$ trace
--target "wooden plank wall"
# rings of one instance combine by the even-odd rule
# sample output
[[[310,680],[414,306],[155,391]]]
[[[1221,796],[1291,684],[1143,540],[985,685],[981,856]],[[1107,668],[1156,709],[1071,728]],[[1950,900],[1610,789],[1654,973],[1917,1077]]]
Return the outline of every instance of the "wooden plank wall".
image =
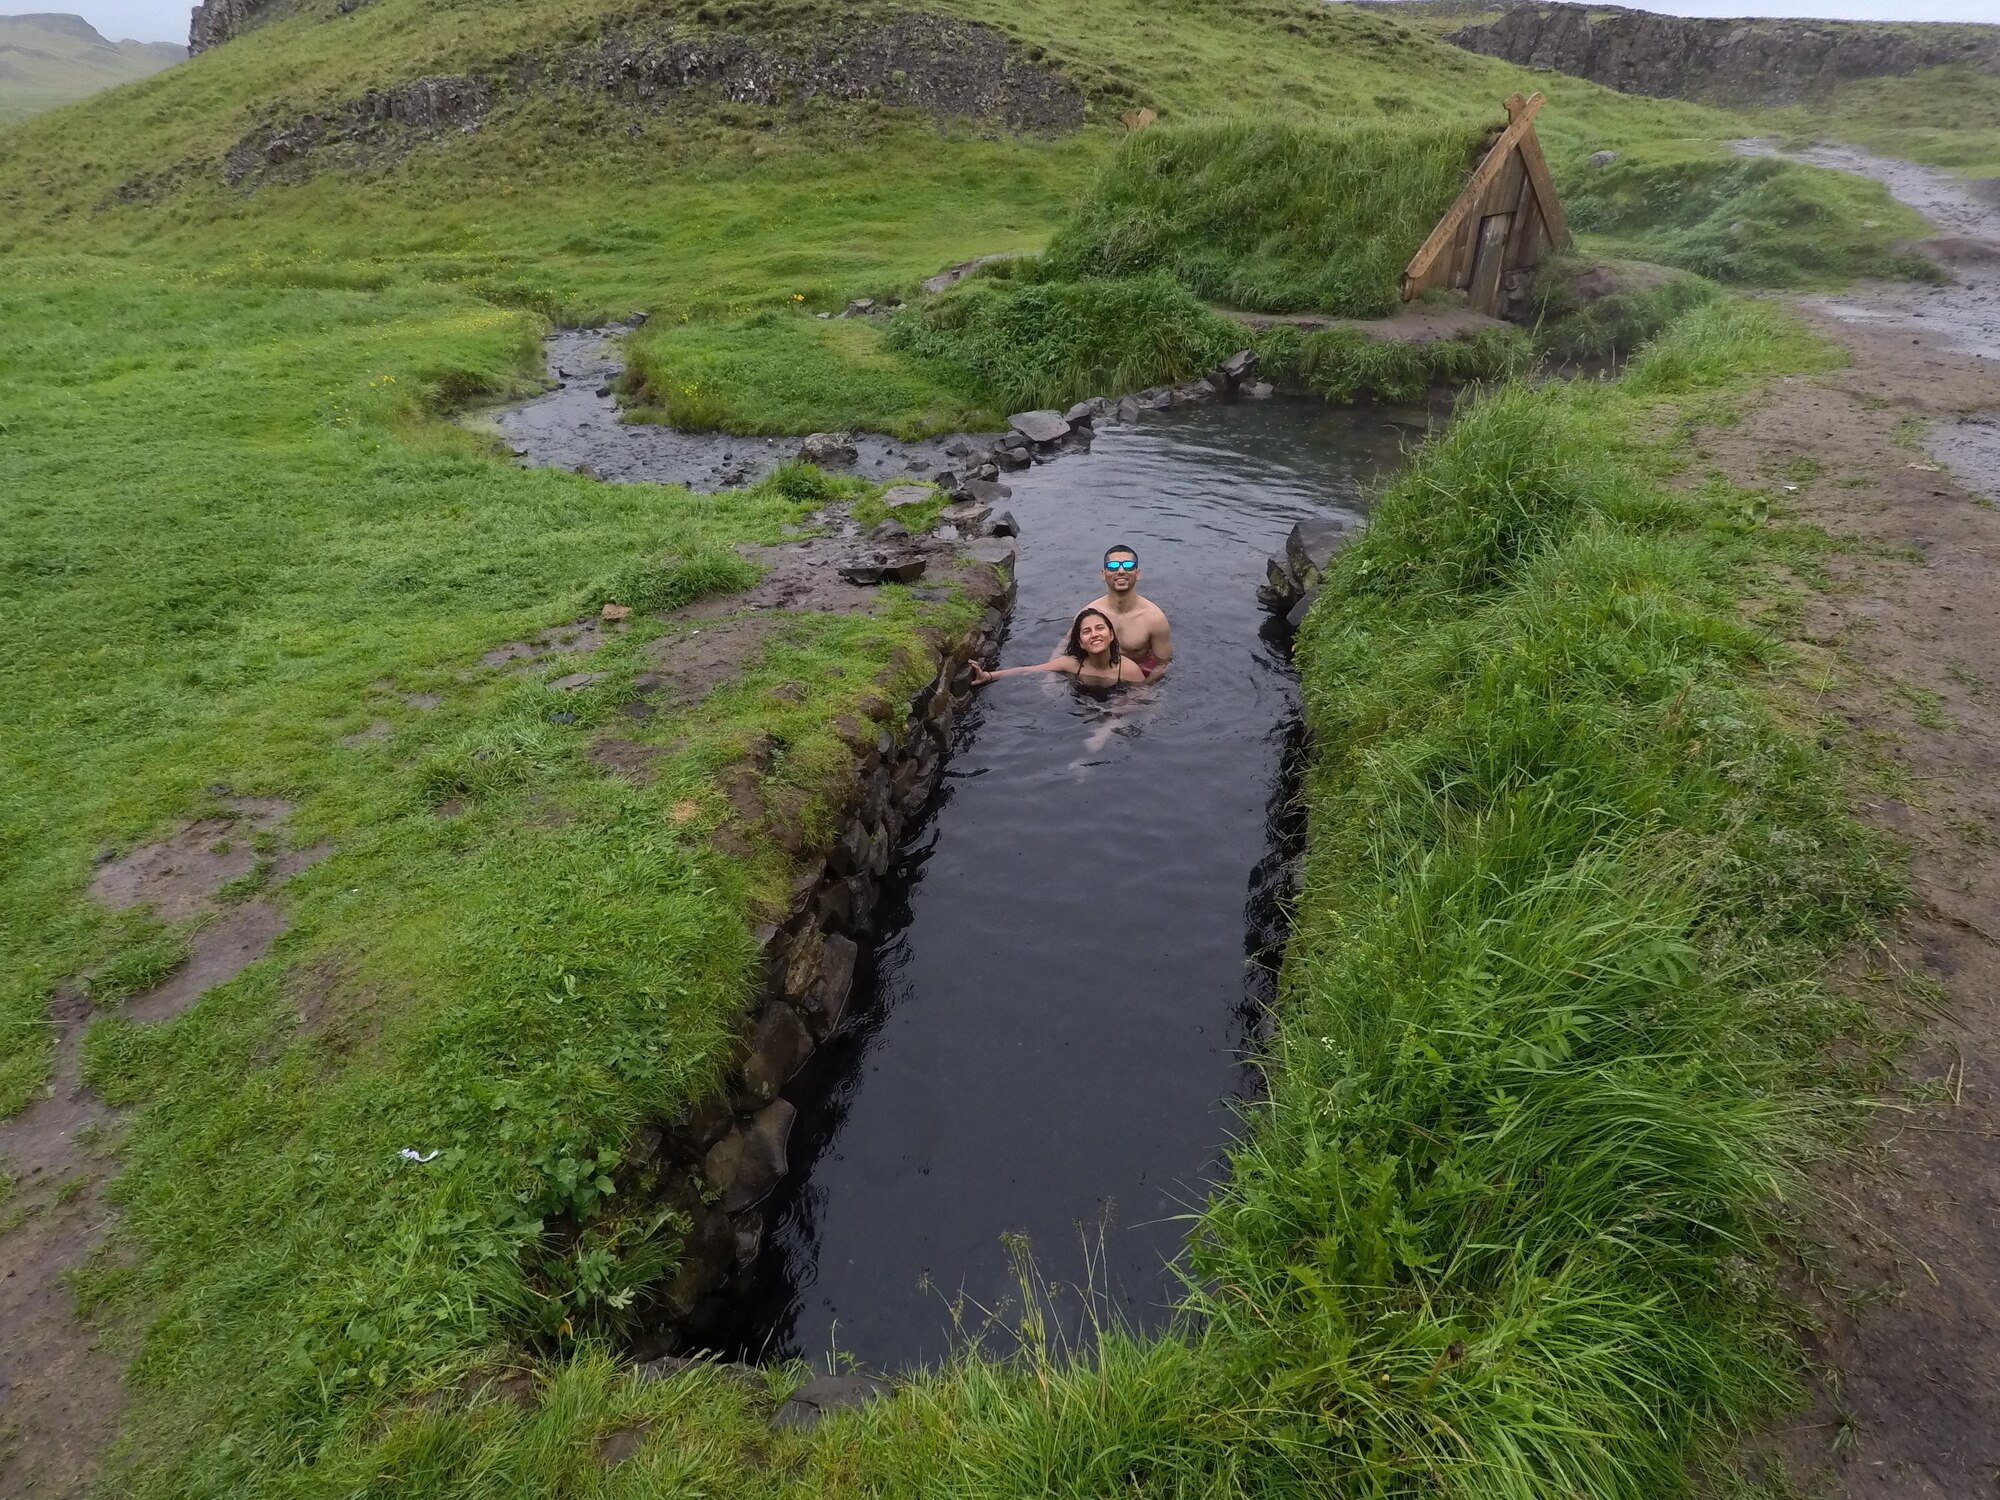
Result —
[[[1547,249],[1566,247],[1570,236],[1533,128],[1533,120],[1544,102],[1538,93],[1525,101],[1517,94],[1507,101],[1509,124],[1471,176],[1465,188],[1405,270],[1401,285],[1402,299],[1409,302],[1431,287],[1448,286],[1466,291],[1469,306],[1490,314],[1498,311],[1501,285],[1507,272],[1536,263]]]

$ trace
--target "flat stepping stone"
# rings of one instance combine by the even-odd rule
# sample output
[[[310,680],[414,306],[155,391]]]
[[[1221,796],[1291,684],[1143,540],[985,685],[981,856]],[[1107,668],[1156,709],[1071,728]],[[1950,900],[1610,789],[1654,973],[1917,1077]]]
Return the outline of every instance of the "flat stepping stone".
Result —
[[[851,583],[862,586],[871,586],[887,583],[911,583],[924,574],[926,564],[922,557],[892,560],[860,562],[842,566],[839,570],[841,577]]]
[[[1009,419],[1012,428],[1036,444],[1056,442],[1070,433],[1071,426],[1061,413],[1046,408],[1014,414]]]
[[[937,498],[933,485],[919,485],[901,485],[892,487],[885,492],[882,498],[883,505],[890,510],[926,504]]]
[[[976,529],[993,515],[992,505],[973,501],[963,501],[947,507],[941,514],[940,518],[943,523],[968,531]]]

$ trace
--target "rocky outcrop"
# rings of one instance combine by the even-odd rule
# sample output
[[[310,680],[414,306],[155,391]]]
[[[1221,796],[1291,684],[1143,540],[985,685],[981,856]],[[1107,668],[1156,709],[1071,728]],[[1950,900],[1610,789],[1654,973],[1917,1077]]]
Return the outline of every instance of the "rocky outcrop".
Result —
[[[882,21],[856,20],[795,38],[731,35],[685,35],[613,32],[596,49],[565,54],[547,67],[546,77],[647,107],[698,86],[714,88],[733,103],[771,104],[874,99],[887,106],[918,109],[939,117],[994,119],[1014,130],[1069,130],[1083,124],[1086,97],[1078,87],[1039,56],[989,27],[940,15],[910,12]]]
[[[472,77],[424,77],[394,89],[372,90],[323,112],[301,115],[287,122],[253,131],[231,148],[224,158],[223,175],[229,184],[303,180],[330,165],[348,168],[393,164],[420,143],[451,134],[476,132],[493,101],[494,91],[485,81]]]
[[[1266,582],[1258,588],[1259,602],[1268,610],[1283,617],[1294,630],[1302,625],[1334,556],[1359,534],[1340,518],[1327,516],[1304,519],[1296,523],[1287,537],[1284,552],[1268,558]]]
[[[196,55],[233,37],[288,7],[285,0],[206,0],[194,6],[191,16],[188,49],[190,55]]]
[[[329,168],[349,171],[393,165],[417,145],[476,132],[492,112],[528,95],[609,99],[636,111],[655,112],[702,93],[740,104],[803,108],[816,101],[878,103],[947,118],[989,119],[1016,131],[1062,131],[1084,123],[1085,94],[1034,49],[1025,49],[988,26],[914,12],[883,20],[853,19],[794,36],[616,31],[595,44],[503,63],[491,76],[430,76],[288,117],[278,113],[237,142],[225,155],[222,174],[229,184],[253,188],[266,181],[298,182]],[[196,51],[276,12],[257,0],[212,0],[196,14]],[[151,200],[150,184],[135,181],[118,190],[119,201]]]
[[[1450,34],[1449,40],[1469,50],[1583,78],[1629,93],[1667,97],[1707,97],[1741,102],[1784,103],[1847,79],[1902,75],[1957,62],[2000,73],[2000,26],[1936,24],[1877,25],[1815,21],[1717,20],[1684,18],[1616,8],[1557,3],[1518,4],[1490,24],[1468,26]]]

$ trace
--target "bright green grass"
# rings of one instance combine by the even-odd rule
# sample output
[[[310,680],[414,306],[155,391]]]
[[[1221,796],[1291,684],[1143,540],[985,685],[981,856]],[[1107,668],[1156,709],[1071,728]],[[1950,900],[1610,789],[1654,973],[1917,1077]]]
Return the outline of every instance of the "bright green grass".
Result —
[[[768,309],[745,320],[674,323],[633,342],[627,376],[643,414],[683,429],[782,434],[867,427],[911,439],[939,432],[997,425],[998,414],[963,395],[920,366],[898,359],[884,347],[882,332],[872,319],[822,320],[797,310]]]
[[[1333,129],[1241,120],[1155,128],[1133,134],[1110,162],[1044,256],[1045,271],[1054,280],[1170,272],[1199,297],[1246,310],[1381,317],[1396,308],[1400,271],[1463,187],[1482,134],[1467,124],[1429,130],[1398,124]]]

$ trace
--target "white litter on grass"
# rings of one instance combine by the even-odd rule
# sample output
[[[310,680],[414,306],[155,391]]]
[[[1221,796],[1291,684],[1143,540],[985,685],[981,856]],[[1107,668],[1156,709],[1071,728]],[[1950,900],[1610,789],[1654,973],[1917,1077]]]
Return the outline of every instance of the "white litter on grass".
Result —
[[[441,1155],[441,1150],[433,1150],[427,1153],[421,1153],[413,1148],[402,1148],[398,1154],[400,1158],[420,1164],[427,1164]]]

